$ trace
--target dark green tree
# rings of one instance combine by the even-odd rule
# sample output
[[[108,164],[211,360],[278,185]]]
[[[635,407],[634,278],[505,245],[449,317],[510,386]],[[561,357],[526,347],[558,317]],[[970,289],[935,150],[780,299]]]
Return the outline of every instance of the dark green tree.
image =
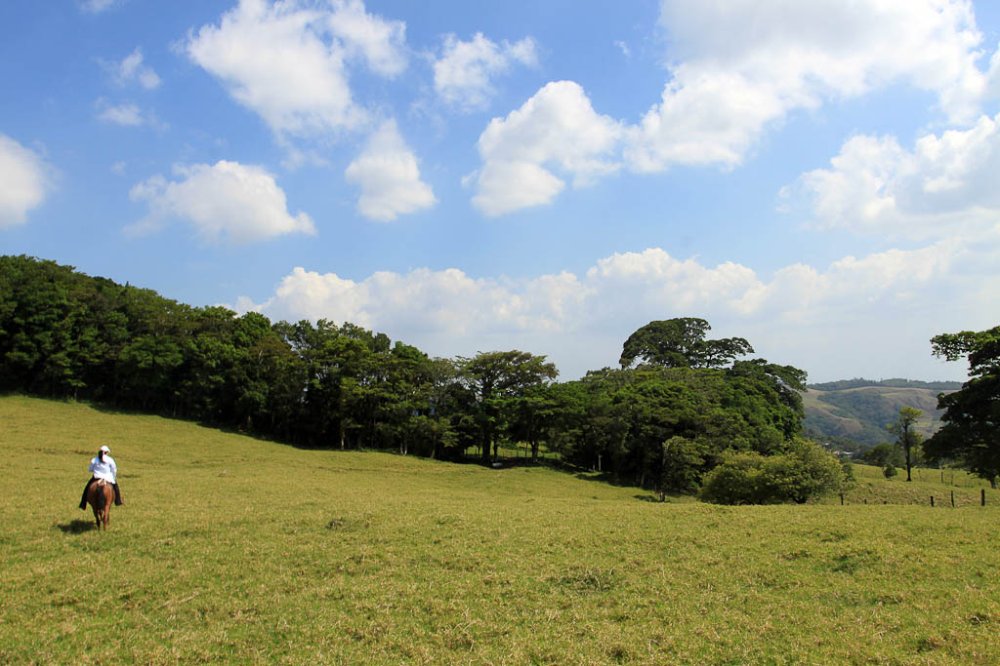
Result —
[[[507,424],[510,403],[524,397],[531,388],[543,385],[558,375],[555,365],[545,361],[545,357],[516,350],[479,353],[474,358],[460,358],[458,362],[459,376],[474,398],[475,419],[479,430],[482,461],[487,464],[496,456],[499,444],[498,435]]]
[[[921,434],[914,428],[923,411],[911,407],[905,406],[900,409],[897,420],[888,425],[888,430],[896,436],[896,443],[903,450],[906,470],[906,482],[912,481],[911,473],[913,456],[922,439]]]
[[[711,328],[707,321],[697,318],[675,318],[667,320],[652,321],[631,334],[624,344],[620,362],[622,368],[631,367],[638,362],[665,367],[679,367],[712,368],[725,366],[738,357],[753,353],[753,348],[745,339],[737,337],[706,341],[706,334]]]
[[[969,365],[969,380],[956,392],[939,395],[938,406],[945,411],[942,416],[943,426],[924,444],[924,454],[930,460],[936,462],[953,461],[990,482],[995,488],[1000,474],[1000,326],[984,331],[937,335],[931,340],[933,354],[952,362],[967,357]]]

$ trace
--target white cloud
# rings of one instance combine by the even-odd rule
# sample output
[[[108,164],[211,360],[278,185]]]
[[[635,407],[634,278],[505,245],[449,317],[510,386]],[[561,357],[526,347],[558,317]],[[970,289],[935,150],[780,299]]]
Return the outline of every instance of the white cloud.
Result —
[[[158,176],[139,183],[132,188],[130,195],[134,201],[148,201],[150,208],[149,216],[129,230],[140,233],[154,229],[170,218],[182,219],[192,224],[202,239],[211,242],[230,241],[236,243],[248,243],[291,233],[315,234],[314,224],[306,213],[291,214],[287,208],[285,195],[271,174],[261,167],[243,165],[234,162],[220,161],[213,165],[198,164],[175,169],[180,180],[172,182]]]
[[[533,67],[537,62],[535,43],[530,37],[514,43],[504,41],[499,45],[477,32],[470,41],[461,41],[454,35],[447,35],[444,39],[441,57],[433,63],[435,91],[446,104],[468,111],[485,108],[495,92],[492,79],[506,72],[516,63]]]
[[[729,262],[710,267],[694,259],[678,259],[657,248],[605,257],[580,276],[565,272],[528,279],[474,278],[457,269],[434,271],[424,268],[404,273],[378,272],[360,280],[295,268],[258,309],[274,319],[327,319],[352,322],[384,332],[438,355],[467,355],[481,350],[518,348],[550,356],[568,378],[616,362],[626,336],[648,321],[680,316],[706,317],[719,336],[739,335],[748,338],[761,355],[773,361],[798,365],[824,379],[852,376],[956,377],[963,369],[939,366],[931,359],[928,338],[940,332],[987,326],[1000,304],[1000,285],[996,279],[982,280],[1000,256],[1000,230],[986,242],[945,240],[914,250],[893,249],[858,258],[848,256],[823,268],[794,263],[764,277],[747,266]],[[242,297],[244,310],[253,302]]]
[[[417,159],[399,134],[395,121],[390,120],[383,123],[370,138],[364,151],[347,167],[345,174],[347,181],[358,185],[362,189],[358,202],[358,210],[365,217],[381,221],[395,220],[399,215],[415,212],[432,206],[437,202],[430,187],[421,180]]]
[[[361,0],[333,0],[333,11],[328,14],[328,24],[332,34],[342,41],[349,55],[359,54],[373,71],[384,76],[395,76],[403,72],[407,66],[407,60],[405,48],[405,23],[398,21],[387,21],[367,13],[364,4]]]
[[[0,133],[0,229],[26,223],[29,212],[43,202],[50,187],[49,168],[41,156],[9,137]]]
[[[124,4],[125,0],[80,0],[79,5],[83,12],[95,14],[101,13],[121,4]]]
[[[898,81],[937,95],[940,108],[951,122],[965,122],[975,118],[986,84],[985,74],[976,67],[981,36],[976,28],[971,4],[965,0],[911,0],[907,2],[819,0],[804,2],[733,0],[723,3],[692,0],[662,0],[660,21],[669,33],[673,59],[662,98],[631,131],[625,154],[631,169],[648,172],[663,170],[674,164],[718,164],[729,167],[740,164],[768,125],[781,121],[791,110],[818,107],[827,100],[860,95]]]
[[[541,277],[536,280],[515,283],[504,279],[476,279],[457,269],[433,271],[422,267],[409,273],[377,272],[360,282],[343,278],[334,273],[323,274],[297,267],[280,282],[273,296],[258,306],[244,296],[237,301],[245,309],[258,309],[273,318],[289,320],[326,318],[338,322],[348,321],[377,330],[405,331],[407,342],[421,344],[433,354],[468,354],[477,351],[476,346],[513,344],[538,330],[548,334],[562,330],[571,314],[582,302],[583,295],[577,278],[567,273]]]
[[[582,88],[572,81],[560,81],[547,84],[522,106],[504,118],[494,118],[479,138],[478,149],[483,162],[481,169],[472,179],[478,188],[472,202],[478,209],[490,216],[501,215],[525,207],[547,204],[565,187],[562,177],[571,177],[576,187],[589,185],[596,177],[614,172],[618,167],[613,155],[621,135],[621,126],[611,118],[596,113]]]
[[[347,61],[358,55],[375,72],[385,75],[398,74],[405,66],[405,55],[401,48],[405,29],[401,23],[387,22],[365,13],[363,3],[355,0],[335,0],[328,5],[287,1],[272,4],[263,0],[240,0],[239,5],[225,14],[218,25],[205,25],[187,40],[185,50],[192,60],[223,82],[237,101],[261,116],[278,136],[314,137],[359,127],[367,118],[367,113],[354,101],[348,80]]]
[[[996,175],[1000,170],[1000,118],[983,116],[968,129],[925,134],[916,140],[913,150],[906,149],[893,137],[856,136],[847,141],[828,169],[818,169],[804,174],[796,185],[785,190],[785,195],[804,197],[817,224],[824,228],[845,228],[854,231],[916,238],[967,235],[975,229],[995,226],[1000,218],[1000,189],[996,185]]]
[[[138,106],[132,103],[128,103],[117,105],[111,105],[103,100],[98,100],[98,119],[113,124],[124,126],[139,126],[145,123],[142,112]]]
[[[118,85],[127,85],[136,83],[145,89],[150,90],[157,88],[161,83],[160,78],[152,68],[144,64],[141,50],[137,47],[132,53],[125,57],[122,61],[111,64],[108,68]]]

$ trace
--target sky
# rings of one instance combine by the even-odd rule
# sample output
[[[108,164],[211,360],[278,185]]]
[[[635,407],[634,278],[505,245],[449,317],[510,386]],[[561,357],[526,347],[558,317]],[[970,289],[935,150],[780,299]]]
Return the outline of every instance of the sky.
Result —
[[[6,0],[0,4],[0,254],[31,255],[156,292],[192,306],[224,305],[238,312],[259,311],[273,320],[350,321],[444,358],[515,348],[548,357],[566,380],[617,363],[625,338],[651,320],[700,316],[712,325],[711,337],[744,336],[762,359],[802,368],[813,382],[850,378],[964,379],[967,367],[932,357],[929,339],[939,333],[992,328],[1000,311],[1000,9],[990,1],[936,0],[481,0]]]

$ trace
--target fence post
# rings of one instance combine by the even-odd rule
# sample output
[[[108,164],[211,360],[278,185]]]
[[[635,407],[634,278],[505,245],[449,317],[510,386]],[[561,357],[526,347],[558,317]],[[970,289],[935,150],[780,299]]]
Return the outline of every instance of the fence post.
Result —
[[[951,504],[952,508],[955,508],[955,495],[953,489],[951,492]]]
[[[844,493],[841,492],[840,495],[840,502],[842,506],[843,506],[845,502],[844,497]]]
[[[985,488],[981,488],[981,506],[985,507],[986,505],[986,492]]]
[[[931,507],[933,507],[935,506],[935,502],[934,497],[932,494],[930,497],[930,503]]]

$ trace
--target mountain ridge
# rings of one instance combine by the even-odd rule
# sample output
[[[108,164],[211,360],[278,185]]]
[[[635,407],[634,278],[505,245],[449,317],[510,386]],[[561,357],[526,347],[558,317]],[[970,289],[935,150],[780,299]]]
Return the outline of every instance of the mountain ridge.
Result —
[[[917,429],[925,437],[929,437],[940,427],[942,411],[937,408],[939,394],[961,389],[962,382],[909,380],[905,379],[869,380],[856,378],[848,380],[810,384],[802,395],[805,411],[805,429],[807,434],[815,439],[850,450],[861,450],[893,439],[886,426],[895,421],[902,407],[911,407],[919,410],[923,413],[917,423]]]

